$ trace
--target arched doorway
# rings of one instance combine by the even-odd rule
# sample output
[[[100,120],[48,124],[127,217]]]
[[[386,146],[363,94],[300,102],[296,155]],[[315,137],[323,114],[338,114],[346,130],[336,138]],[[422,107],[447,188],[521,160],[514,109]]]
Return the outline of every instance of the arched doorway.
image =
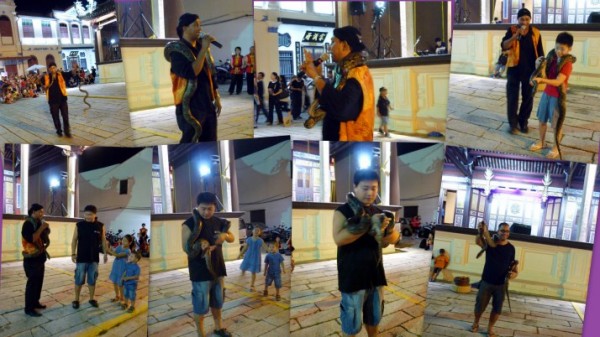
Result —
[[[0,44],[9,45],[13,45],[14,43],[12,25],[10,20],[7,16],[3,15],[0,15],[0,37],[1,39]]]
[[[48,54],[47,56],[46,54],[46,66],[51,63],[55,63],[55,59],[53,55],[52,54]]]
[[[28,67],[30,67],[34,65],[39,64],[38,61],[37,57],[33,55],[31,55],[31,56],[27,61]]]

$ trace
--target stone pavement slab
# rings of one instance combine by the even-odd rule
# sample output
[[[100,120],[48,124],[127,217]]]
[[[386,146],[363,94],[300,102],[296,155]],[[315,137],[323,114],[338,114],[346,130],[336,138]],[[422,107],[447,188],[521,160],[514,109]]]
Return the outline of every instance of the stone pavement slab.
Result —
[[[277,301],[275,297],[275,289],[273,285],[268,289],[269,295],[265,297],[262,293],[264,289],[264,276],[257,274],[255,285],[255,291],[249,291],[251,273],[246,273],[243,277],[239,268],[242,260],[238,260],[226,262],[227,274],[225,278],[225,301],[222,313],[224,327],[236,337],[252,337],[256,336],[271,337],[281,337],[289,335],[290,277],[289,268],[289,257],[285,256],[286,273],[282,275],[282,286],[280,290],[281,300]],[[161,272],[151,274],[148,325],[149,336],[197,336],[192,310],[191,293],[191,285],[187,268]],[[205,334],[213,330],[214,323],[209,313],[205,316],[204,324]]]
[[[431,261],[431,252],[416,248],[404,248],[399,252],[392,254],[386,254],[383,258],[388,286],[384,288],[384,296],[385,306],[384,315],[379,326],[379,336],[395,337],[400,336],[417,336],[421,334],[422,329],[429,268]],[[335,260],[306,263],[297,265],[292,277],[291,310],[290,314],[291,318],[290,325],[291,336],[311,336],[315,337],[330,336],[342,336],[339,316],[341,311],[339,307],[341,295],[337,288],[337,266]],[[366,337],[366,332],[364,328],[357,336]]]
[[[109,302],[114,296],[113,284],[108,280],[112,266],[113,257],[109,257],[108,264],[99,263],[99,275],[96,285],[95,298],[99,304],[99,308],[94,308],[86,302],[89,298],[87,286],[82,287],[80,299],[81,306],[77,311],[70,306],[74,298],[74,265],[69,257],[53,258],[46,262],[44,283],[40,303],[47,305],[47,309],[40,310],[43,316],[38,318],[33,318],[24,314],[24,296],[26,279],[21,262],[2,263],[2,274],[0,282],[0,336],[49,336],[53,335],[68,336],[117,336],[140,337],[147,335],[148,267],[148,260],[144,258],[138,262],[142,270],[137,290],[136,311],[132,313],[124,312],[117,304]]]
[[[23,98],[12,104],[0,104],[0,143],[56,144],[65,145],[133,146],[130,120],[124,83],[112,83],[110,84],[95,84],[81,87],[90,93],[88,100],[92,107],[88,109],[83,100],[85,94],[74,88],[67,89],[68,95],[69,117],[73,138],[60,137],[56,134],[45,93],[36,98]]]
[[[181,133],[177,125],[175,110],[175,106],[169,106],[146,110],[130,112],[131,120],[133,143],[137,146],[145,146],[169,144],[178,144],[181,137]],[[253,123],[253,101],[252,97],[243,92],[239,95],[229,95],[226,89],[220,88],[222,111],[219,117],[217,135],[218,140],[224,140],[252,138],[254,134]]]
[[[505,301],[503,312],[496,324],[496,333],[500,336],[521,336],[525,337],[542,336],[581,336],[583,318],[579,314],[585,308],[584,304],[511,293],[511,300],[512,312]],[[427,297],[427,305],[423,330],[423,337],[444,336],[486,336],[490,310],[489,306],[482,316],[478,333],[469,332],[473,319],[473,310],[475,302],[476,289],[466,294],[458,294],[452,290],[452,285],[447,283],[430,282]]]
[[[461,74],[451,74],[448,106],[447,139],[448,145],[464,146],[481,149],[528,155],[535,157],[543,157],[549,152],[550,148],[536,152],[529,151],[529,146],[539,139],[539,123],[536,116],[537,108],[542,92],[537,93],[534,100],[534,105],[529,122],[529,132],[525,134],[521,133],[514,135],[508,133],[508,123],[506,115],[506,80]],[[561,142],[561,149],[564,160],[588,163],[598,161],[598,144],[600,140],[600,116],[597,105],[600,98],[600,91],[581,87],[570,86],[567,98],[567,113],[563,128],[563,138]],[[548,147],[554,145],[554,134],[550,127],[546,135]]]

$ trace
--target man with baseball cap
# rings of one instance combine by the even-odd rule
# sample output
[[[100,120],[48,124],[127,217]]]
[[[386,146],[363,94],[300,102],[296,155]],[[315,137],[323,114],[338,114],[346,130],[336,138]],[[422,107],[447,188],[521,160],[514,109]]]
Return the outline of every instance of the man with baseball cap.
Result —
[[[373,81],[369,70],[361,53],[366,48],[361,39],[360,32],[355,27],[347,26],[334,29],[331,48],[331,54],[336,65],[334,69],[334,83],[330,84],[321,76],[322,70],[313,64],[313,59],[309,52],[305,50],[305,62],[303,66],[307,76],[312,78],[320,95],[321,108],[326,111],[322,127],[323,140],[332,141],[373,141],[373,136],[375,109]]]
[[[509,125],[509,132],[517,135],[519,128],[522,133],[528,133],[528,122],[533,106],[533,100],[531,88],[529,84],[529,79],[531,75],[535,70],[536,59],[545,56],[540,31],[531,25],[531,12],[525,8],[521,8],[518,12],[518,25],[513,25],[507,30],[506,34],[501,43],[502,50],[508,51],[507,69],[507,113]],[[521,90],[521,104],[519,109],[519,90]]]

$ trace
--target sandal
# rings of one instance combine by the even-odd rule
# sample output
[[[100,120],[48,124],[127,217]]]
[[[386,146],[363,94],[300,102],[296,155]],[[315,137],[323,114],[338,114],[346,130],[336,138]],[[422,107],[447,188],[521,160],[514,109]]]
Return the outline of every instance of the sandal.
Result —
[[[471,332],[475,333],[479,332],[478,331],[479,326],[478,323],[473,323],[470,329]]]
[[[280,295],[276,295],[276,299],[278,302],[281,298]]]
[[[74,309],[78,309],[80,305],[79,301],[74,301],[72,302],[72,306]]]
[[[228,332],[225,328],[223,328],[219,330],[214,330],[213,333],[218,336],[223,337],[232,337],[232,334]]]
[[[116,302],[120,302],[121,299],[117,297],[112,299],[109,301],[113,303]]]
[[[132,305],[131,308],[130,306],[128,310],[127,308],[127,312],[129,313],[133,313],[135,309]]]

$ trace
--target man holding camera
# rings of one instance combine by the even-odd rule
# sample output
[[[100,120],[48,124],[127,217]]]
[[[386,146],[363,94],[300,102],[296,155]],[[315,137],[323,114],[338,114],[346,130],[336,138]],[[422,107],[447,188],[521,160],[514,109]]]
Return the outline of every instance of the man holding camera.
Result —
[[[477,297],[474,311],[475,319],[471,329],[472,332],[477,332],[479,327],[479,321],[489,302],[492,298],[492,310],[490,316],[488,327],[488,336],[492,337],[496,336],[493,330],[495,324],[499,318],[502,310],[506,290],[506,282],[517,277],[518,272],[513,264],[515,260],[515,248],[508,240],[510,233],[509,225],[502,222],[499,226],[497,237],[493,238],[491,237],[486,224],[483,221],[478,225],[480,233],[476,239],[476,244],[485,249],[486,259]]]
[[[531,114],[533,107],[533,96],[529,81],[531,75],[535,70],[535,65],[536,59],[545,55],[544,53],[542,39],[539,30],[531,25],[531,14],[529,10],[525,8],[521,8],[518,12],[518,25],[514,25],[507,29],[506,34],[501,43],[501,47],[503,51],[508,51],[507,70],[507,84],[506,88],[507,102],[507,113],[509,125],[509,132],[517,135],[519,127],[521,132],[528,133],[528,120]],[[519,88],[521,91],[522,102],[519,109]]]
[[[213,216],[217,209],[217,198],[215,194],[208,192],[202,192],[197,197],[197,206],[193,211],[192,217],[188,218],[182,225],[182,247],[188,258],[188,264],[190,279],[192,283],[192,300],[195,324],[197,328],[198,336],[205,337],[203,325],[204,317],[210,309],[214,322],[214,334],[221,337],[231,337],[232,335],[223,327],[221,314],[224,301],[224,277],[227,276],[222,248],[224,242],[232,243],[235,239],[233,234],[229,231],[230,221]],[[202,252],[201,242],[205,240],[210,244],[209,252]]]
[[[333,237],[337,247],[338,284],[341,295],[341,320],[344,336],[355,336],[361,331],[363,320],[369,337],[377,336],[379,323],[383,314],[383,288],[387,283],[382,258],[382,247],[398,242],[401,234],[394,229],[393,216],[387,215],[380,209],[374,205],[379,189],[379,176],[377,172],[372,170],[358,170],[354,176],[354,196],[349,196],[348,202],[336,209],[333,219]]]

